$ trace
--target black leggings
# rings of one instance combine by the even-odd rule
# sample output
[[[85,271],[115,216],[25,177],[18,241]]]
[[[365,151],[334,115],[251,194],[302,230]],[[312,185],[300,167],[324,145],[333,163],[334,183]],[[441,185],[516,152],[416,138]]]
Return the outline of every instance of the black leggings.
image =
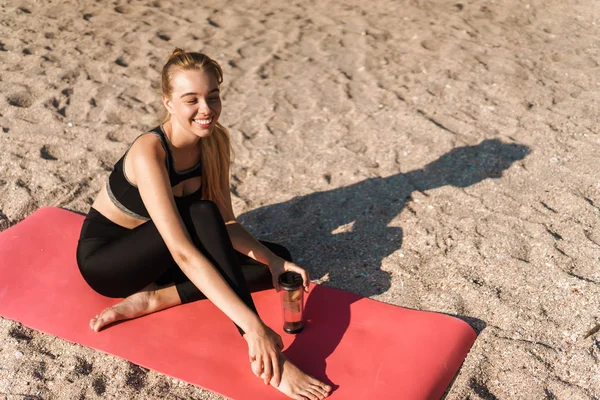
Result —
[[[174,283],[182,303],[186,303],[206,298],[181,270],[175,262],[152,220],[146,222],[131,230],[114,223],[93,208],[89,212],[83,223],[77,249],[77,261],[81,274],[90,287],[100,294],[109,297],[126,297],[137,292],[152,283],[162,286]],[[272,279],[268,267],[234,250],[222,217],[215,203],[207,200],[191,200],[176,197],[177,207],[194,244],[211,262],[246,305],[257,312],[249,292],[273,288]],[[291,255],[286,248],[278,244],[262,241],[260,242],[281,258],[291,261]],[[238,327],[241,334],[244,332]]]

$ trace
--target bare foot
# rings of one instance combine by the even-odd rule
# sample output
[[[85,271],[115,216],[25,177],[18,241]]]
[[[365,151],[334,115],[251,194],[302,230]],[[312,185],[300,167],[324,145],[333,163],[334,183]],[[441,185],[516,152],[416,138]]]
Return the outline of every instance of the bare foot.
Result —
[[[121,302],[102,311],[101,313],[90,320],[90,328],[97,332],[105,326],[109,324],[122,320],[131,319],[155,312],[181,303],[179,296],[174,285],[158,289],[155,285],[151,285],[128,297]]]
[[[282,375],[280,385],[275,387],[271,380],[271,385],[292,399],[303,400],[307,399],[312,400],[319,400],[328,396],[331,390],[330,386],[305,373],[293,364],[281,353],[281,371]]]

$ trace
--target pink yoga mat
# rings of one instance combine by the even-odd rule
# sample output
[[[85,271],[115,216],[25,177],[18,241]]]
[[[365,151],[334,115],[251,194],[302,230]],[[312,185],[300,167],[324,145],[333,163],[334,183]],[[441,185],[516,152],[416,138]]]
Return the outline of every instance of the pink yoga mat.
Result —
[[[54,207],[44,207],[14,226],[0,233],[0,315],[41,331],[121,357],[137,364],[235,399],[280,399],[287,398],[252,375],[248,361],[247,346],[230,320],[208,300],[188,304],[114,325],[99,333],[93,332],[88,326],[89,318],[119,300],[102,297],[89,288],[80,275],[75,260],[77,240],[84,217],[75,213]],[[284,333],[278,294],[273,290],[254,293],[253,297],[261,318],[284,338],[285,354],[308,373],[335,386],[331,399],[439,399],[454,377],[476,338],[476,334],[468,324],[456,318],[436,313],[406,309],[319,285],[311,285],[305,308],[306,324],[303,332],[295,336]]]

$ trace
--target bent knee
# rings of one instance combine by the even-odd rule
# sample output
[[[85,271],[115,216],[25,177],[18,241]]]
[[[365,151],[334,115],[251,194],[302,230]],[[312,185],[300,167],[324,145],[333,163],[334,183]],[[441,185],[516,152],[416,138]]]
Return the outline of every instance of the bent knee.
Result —
[[[215,202],[211,200],[198,200],[189,205],[189,213],[194,219],[199,218],[205,218],[210,216],[219,217],[220,219],[221,215],[219,209]]]
[[[204,200],[199,200],[195,201],[191,204],[190,205],[190,211],[203,212],[211,212],[218,211],[218,208],[215,202],[211,200],[206,200],[202,199]]]
[[[89,261],[89,258],[79,258],[78,256],[77,263],[81,276],[88,286],[97,293],[103,296],[113,298],[124,298],[131,294],[129,291],[123,289],[115,279],[111,279],[98,273],[99,268],[95,267],[92,262]],[[105,270],[103,267],[101,270]]]
[[[131,294],[129,291],[122,290],[120,286],[116,285],[114,280],[108,281],[102,279],[98,279],[95,274],[91,272],[86,270],[84,265],[84,268],[80,267],[81,276],[90,288],[100,295],[111,298],[122,298],[126,297]]]

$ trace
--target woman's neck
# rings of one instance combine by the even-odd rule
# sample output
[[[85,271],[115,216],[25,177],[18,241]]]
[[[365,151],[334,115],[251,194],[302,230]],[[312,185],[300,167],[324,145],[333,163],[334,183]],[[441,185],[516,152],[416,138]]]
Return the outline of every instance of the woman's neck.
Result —
[[[175,122],[169,120],[162,125],[164,131],[168,141],[174,149],[178,150],[189,150],[198,148],[199,140],[200,138],[194,135],[187,132]]]

